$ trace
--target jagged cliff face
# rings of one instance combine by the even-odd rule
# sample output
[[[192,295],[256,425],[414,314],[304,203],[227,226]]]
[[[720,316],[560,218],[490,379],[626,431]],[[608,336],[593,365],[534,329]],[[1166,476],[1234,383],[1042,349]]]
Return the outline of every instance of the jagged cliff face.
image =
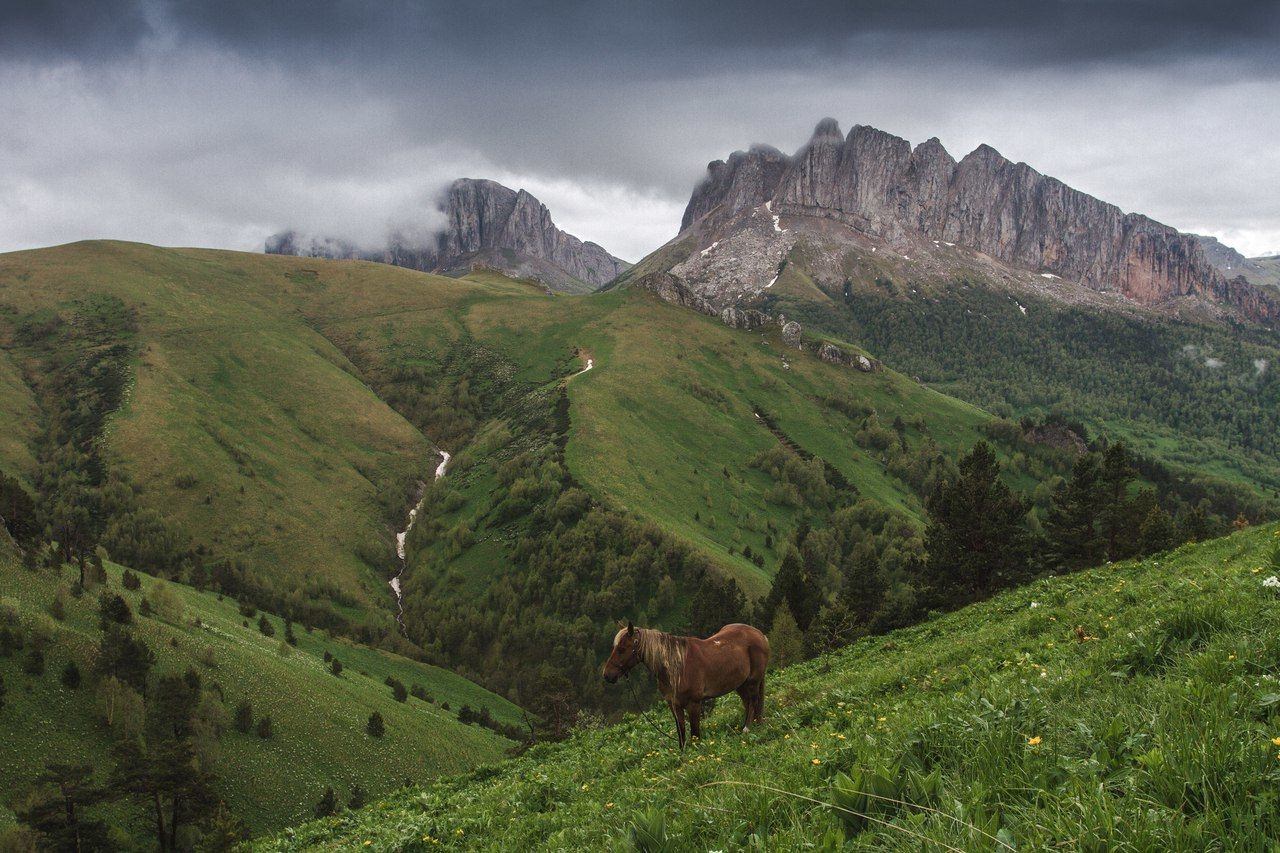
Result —
[[[914,147],[905,140],[867,126],[856,126],[845,136],[832,118],[821,121],[809,142],[790,158],[762,145],[709,165],[706,179],[695,189],[685,213],[680,240],[694,235],[700,253],[669,270],[683,289],[720,308],[754,289],[757,294],[769,285],[770,264],[804,238],[840,242],[839,234],[817,220],[829,220],[898,252],[902,257],[943,253],[957,246],[1006,266],[1123,297],[1144,306],[1159,306],[1184,297],[1212,303],[1262,323],[1280,322],[1280,305],[1273,293],[1225,276],[1206,256],[1197,238],[1082,193],[1021,163],[1013,163],[985,144],[956,162],[935,137]],[[698,274],[713,265],[705,249],[712,244],[749,258],[741,276],[728,285],[730,300],[719,298],[720,285]],[[773,232],[752,219],[773,218]],[[763,239],[743,238],[753,232]]]
[[[362,258],[428,271],[458,274],[478,267],[493,268],[510,275],[536,280],[553,289],[571,292],[587,292],[615,278],[629,266],[595,243],[582,241],[556,227],[546,206],[525,190],[516,191],[490,180],[460,179],[451,184],[441,203],[447,226],[426,245],[414,245],[393,234],[384,249],[364,251],[347,242],[330,238],[305,239],[291,231],[272,236],[266,243],[266,252],[341,259]]]

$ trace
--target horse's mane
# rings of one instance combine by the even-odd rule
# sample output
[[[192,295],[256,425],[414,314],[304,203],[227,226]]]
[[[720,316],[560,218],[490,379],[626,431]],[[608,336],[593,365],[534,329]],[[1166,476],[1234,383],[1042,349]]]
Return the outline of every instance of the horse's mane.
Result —
[[[668,682],[674,684],[679,682],[685,662],[687,647],[686,638],[676,636],[654,629],[636,628],[641,660],[655,676],[665,676]]]

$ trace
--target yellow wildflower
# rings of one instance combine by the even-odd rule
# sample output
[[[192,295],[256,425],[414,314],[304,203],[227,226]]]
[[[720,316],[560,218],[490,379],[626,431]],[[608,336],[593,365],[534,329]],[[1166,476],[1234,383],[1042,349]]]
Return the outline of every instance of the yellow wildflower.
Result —
[[[821,760],[817,758],[813,758],[810,763],[814,765],[819,765],[821,764]]]
[[[1273,737],[1272,740],[1273,745],[1278,746],[1280,746],[1280,737]]]
[[[1029,738],[1027,742],[1029,746],[1035,746],[1040,744],[1043,739],[1039,736],[1036,736]]]

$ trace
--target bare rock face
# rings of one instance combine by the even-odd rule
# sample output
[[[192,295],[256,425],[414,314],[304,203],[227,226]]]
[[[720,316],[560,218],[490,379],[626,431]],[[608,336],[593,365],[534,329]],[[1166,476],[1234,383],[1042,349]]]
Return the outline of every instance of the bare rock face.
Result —
[[[802,328],[800,324],[794,321],[787,321],[782,325],[781,332],[781,336],[783,341],[786,345],[798,348],[802,348]]]
[[[913,148],[906,140],[866,126],[856,126],[844,137],[833,119],[822,119],[810,139],[792,158],[760,145],[710,165],[707,179],[696,189],[685,212],[681,230],[717,235],[735,230],[735,223],[765,211],[795,221],[833,220],[857,232],[895,245],[928,243],[964,246],[1008,266],[1076,283],[1096,291],[1117,293],[1141,305],[1155,306],[1186,296],[1220,304],[1247,318],[1272,325],[1280,321],[1280,299],[1273,292],[1227,276],[1210,262],[1198,238],[1089,196],[983,145],[956,162],[935,137]],[[696,282],[700,269],[690,268],[677,272]],[[726,301],[704,292],[709,302]],[[754,270],[747,278],[753,281],[761,275]]]
[[[426,271],[452,273],[465,272],[476,267],[493,268],[510,275],[537,280],[552,289],[568,291],[586,291],[610,281],[630,266],[594,243],[582,241],[556,227],[546,206],[525,190],[516,191],[494,181],[462,178],[450,185],[439,207],[446,217],[446,227],[423,245],[414,245],[394,233],[383,250],[362,250],[346,241],[330,238],[304,238],[291,231],[275,235],[266,241],[266,253],[335,258],[356,258],[378,261]]]
[[[708,165],[706,179],[696,187],[682,219],[681,230],[685,230],[694,222],[702,219],[715,209],[715,218],[722,223],[760,205],[772,198],[790,159],[771,146],[757,145],[744,152],[734,152],[727,161],[714,161]]]

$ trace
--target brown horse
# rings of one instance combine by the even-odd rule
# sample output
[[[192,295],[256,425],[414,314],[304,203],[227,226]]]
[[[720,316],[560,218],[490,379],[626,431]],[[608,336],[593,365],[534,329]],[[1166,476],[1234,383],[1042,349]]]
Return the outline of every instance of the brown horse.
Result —
[[[659,690],[675,717],[679,743],[682,750],[686,741],[685,712],[688,711],[691,736],[700,739],[702,702],[736,690],[744,704],[744,734],[751,724],[762,720],[765,675],[770,653],[769,642],[763,633],[751,626],[737,623],[728,625],[707,639],[673,635],[651,629],[637,628],[629,622],[615,636],[611,655],[604,665],[602,674],[605,681],[612,684],[638,664],[643,664],[655,678]]]

